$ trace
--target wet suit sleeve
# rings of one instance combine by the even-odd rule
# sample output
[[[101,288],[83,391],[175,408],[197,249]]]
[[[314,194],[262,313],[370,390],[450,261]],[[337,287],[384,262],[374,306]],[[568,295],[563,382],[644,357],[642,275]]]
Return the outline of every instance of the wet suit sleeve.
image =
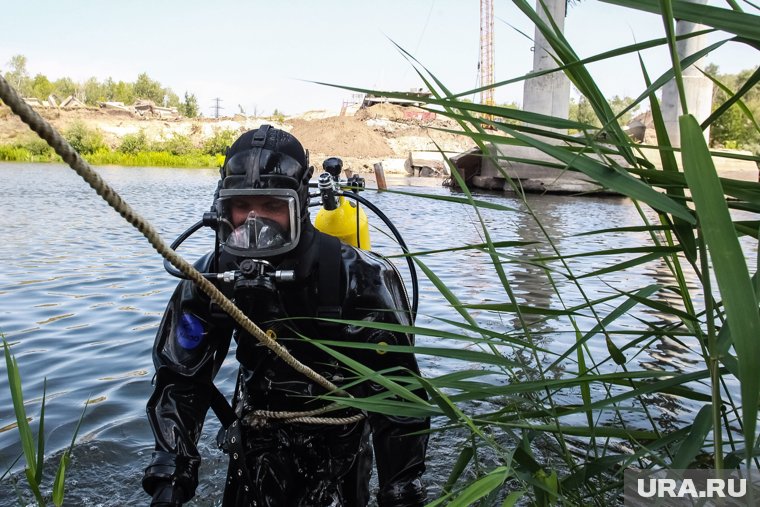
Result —
[[[427,495],[421,477],[425,469],[425,460],[430,422],[429,418],[413,418],[371,413],[369,417],[379,482],[378,503],[379,507],[414,507],[425,505]],[[409,325],[411,321],[408,300],[398,273],[389,263],[360,252],[358,257],[366,257],[366,263],[359,262],[353,263],[354,280],[349,281],[349,290],[354,297],[345,318]],[[415,356],[411,353],[379,353],[372,351],[365,355],[363,363],[376,371],[400,367],[414,375],[419,375],[419,370]],[[359,328],[355,337],[348,337],[349,340],[394,345],[413,345],[413,335],[366,328]],[[383,389],[376,385],[368,387],[366,394],[375,394]],[[424,390],[413,391],[423,399],[427,399]],[[365,272],[357,273],[358,266],[363,264]]]
[[[143,485],[146,492],[153,497],[153,505],[180,505],[192,498],[195,492],[200,457],[196,447],[214,391],[210,386],[227,352],[231,335],[231,326],[224,320],[211,318],[208,298],[189,281],[181,281],[169,301],[158,331],[153,350],[153,358],[156,371],[154,391],[147,404],[147,415],[156,443],[151,462],[144,472]]]

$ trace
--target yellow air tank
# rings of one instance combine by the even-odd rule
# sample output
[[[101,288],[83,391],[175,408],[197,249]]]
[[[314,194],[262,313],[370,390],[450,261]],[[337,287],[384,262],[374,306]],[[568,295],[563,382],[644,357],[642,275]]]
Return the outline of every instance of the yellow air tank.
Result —
[[[315,220],[315,228],[322,232],[336,237],[346,243],[369,251],[371,247],[368,223],[368,219],[363,209],[359,206],[357,214],[357,205],[341,195],[336,209],[332,210],[321,208],[317,214]],[[357,236],[357,219],[358,221],[358,239]]]

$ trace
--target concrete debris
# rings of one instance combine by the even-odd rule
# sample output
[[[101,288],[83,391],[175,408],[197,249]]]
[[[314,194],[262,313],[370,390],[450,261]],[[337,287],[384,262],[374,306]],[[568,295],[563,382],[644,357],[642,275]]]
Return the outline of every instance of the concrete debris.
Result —
[[[86,108],[87,106],[86,104],[74,96],[70,95],[61,102],[59,107],[65,109],[73,109]]]

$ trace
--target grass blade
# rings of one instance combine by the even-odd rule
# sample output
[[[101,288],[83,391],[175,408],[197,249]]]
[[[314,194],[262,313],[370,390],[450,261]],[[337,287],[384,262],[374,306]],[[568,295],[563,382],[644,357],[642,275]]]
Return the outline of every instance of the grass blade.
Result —
[[[464,471],[467,466],[473,458],[474,452],[472,446],[466,446],[461,451],[454,465],[451,470],[448,478],[442,489],[444,493],[450,493],[452,488]]]
[[[490,472],[485,476],[472,483],[466,488],[453,500],[448,504],[451,507],[468,507],[473,506],[474,502],[486,496],[497,488],[501,486],[510,475],[509,471],[507,467],[498,467]]]
[[[706,128],[710,125],[728,109],[735,104],[739,107],[746,117],[754,126],[760,132],[760,126],[750,110],[740,99],[754,88],[760,80],[760,68],[758,68],[748,79],[742,86],[740,90],[734,93],[726,86],[715,77],[703,72],[713,83],[726,93],[728,99],[715,110],[707,119],[702,122],[701,127]]]
[[[539,140],[522,134],[507,126],[500,126],[499,128],[539,150],[565,163],[570,167],[583,173],[604,187],[632,198],[646,203],[654,208],[663,212],[672,214],[691,224],[696,222],[687,208],[668,197],[656,191],[641,181],[627,174],[613,169],[597,161],[585,156],[579,156],[560,147],[550,145]]]
[[[691,114],[679,117],[682,138],[684,174],[691,190],[698,218],[713,264],[716,278],[723,301],[739,363],[741,382],[745,443],[748,454],[754,445],[760,386],[760,345],[757,339],[760,334],[760,317],[757,303],[744,255],[733,227],[720,182],[705,142],[701,128],[696,119]]]
[[[37,456],[38,460],[36,466],[35,480],[37,484],[41,484],[44,464],[44,451],[45,447],[44,430],[44,419],[46,399],[46,387],[47,381],[45,377],[43,381],[43,392],[39,419],[38,438],[38,445]]]
[[[82,425],[85,413],[90,401],[89,397],[84,406],[76,427],[72,436],[71,442],[68,448],[64,453],[59,464],[54,481],[53,488],[53,501],[56,507],[60,507],[63,502],[65,490],[65,475],[69,465],[71,453],[75,444],[76,438]]]
[[[672,0],[672,6],[673,14],[676,19],[702,24],[755,41],[760,41],[760,16],[732,10],[724,9],[708,5],[704,5],[684,0]],[[653,13],[660,14],[660,2],[656,0],[601,0],[602,2],[640,10]]]
[[[711,418],[712,404],[706,404],[700,409],[690,430],[689,434],[681,445],[678,452],[673,461],[672,468],[677,469],[684,469],[688,468],[694,458],[701,449],[703,443],[711,428]]]
[[[25,458],[27,468],[30,472],[29,478],[34,479],[36,475],[36,468],[37,460],[35,454],[35,449],[31,429],[29,425],[24,406],[21,380],[18,365],[15,358],[10,354],[10,347],[3,336],[3,342],[10,390],[20,438]]]

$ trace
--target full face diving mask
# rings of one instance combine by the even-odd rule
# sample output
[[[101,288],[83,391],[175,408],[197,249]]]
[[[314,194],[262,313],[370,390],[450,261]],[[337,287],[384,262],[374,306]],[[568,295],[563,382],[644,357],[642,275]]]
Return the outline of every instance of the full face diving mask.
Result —
[[[249,258],[267,258],[285,253],[293,249],[298,243],[300,232],[300,213],[298,195],[295,190],[279,188],[266,189],[221,189],[217,200],[218,226],[218,235],[221,247],[232,255]]]

